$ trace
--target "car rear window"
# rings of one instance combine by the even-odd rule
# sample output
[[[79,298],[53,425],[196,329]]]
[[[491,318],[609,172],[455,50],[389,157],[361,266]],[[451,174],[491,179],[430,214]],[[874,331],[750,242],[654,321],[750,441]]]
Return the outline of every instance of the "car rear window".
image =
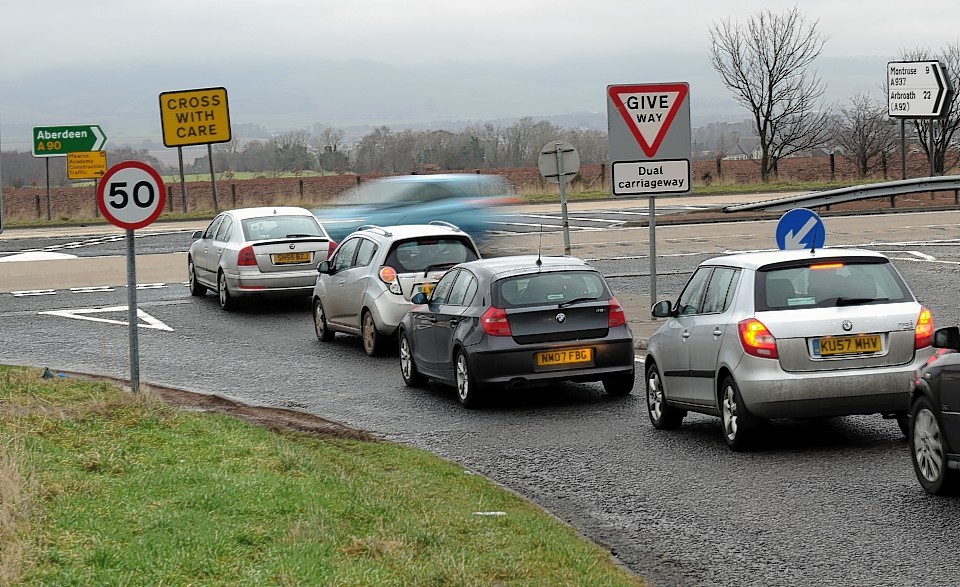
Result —
[[[558,304],[562,302],[587,298],[608,299],[609,295],[600,274],[594,271],[551,271],[505,278],[494,282],[492,289],[493,305],[502,308],[511,308],[549,304]]]
[[[781,266],[758,272],[756,287],[756,306],[760,309],[772,310],[904,302],[915,300],[892,263],[885,259],[874,261],[836,259],[832,260],[818,260],[800,265]]]
[[[273,215],[264,217],[245,219],[241,223],[246,241],[255,241],[288,238],[298,236],[326,236],[315,217],[300,215]]]
[[[456,264],[475,260],[479,258],[469,239],[456,237],[418,237],[418,238],[399,241],[392,246],[383,264],[393,267],[400,273],[423,272],[430,268],[451,267]]]

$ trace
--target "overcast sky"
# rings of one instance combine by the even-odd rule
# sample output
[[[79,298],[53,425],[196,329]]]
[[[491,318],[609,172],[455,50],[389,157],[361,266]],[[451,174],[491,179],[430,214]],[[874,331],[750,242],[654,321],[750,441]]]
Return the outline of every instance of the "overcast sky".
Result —
[[[782,12],[796,3],[777,0],[483,0],[10,0],[4,4],[0,85],[0,118],[4,148],[30,125],[100,123],[111,137],[159,132],[158,92],[224,85],[229,92],[231,121],[256,123],[267,127],[363,124],[399,125],[424,120],[481,120],[496,117],[534,116],[606,110],[605,85],[673,81],[690,81],[693,120],[702,121],[736,108],[708,64],[708,27],[720,19],[742,20],[764,8]],[[844,99],[853,91],[879,91],[886,62],[903,49],[939,47],[959,40],[957,0],[931,0],[918,4],[891,1],[805,0],[800,8],[829,38],[817,66],[834,100]]]

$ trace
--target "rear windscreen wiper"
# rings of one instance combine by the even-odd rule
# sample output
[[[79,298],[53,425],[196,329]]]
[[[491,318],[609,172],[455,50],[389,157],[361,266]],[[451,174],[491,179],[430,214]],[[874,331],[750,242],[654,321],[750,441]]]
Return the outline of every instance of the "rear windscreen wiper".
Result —
[[[571,305],[577,303],[587,301],[594,301],[598,299],[597,297],[581,297],[575,298],[570,300],[564,301],[558,304],[558,308],[560,308]]]

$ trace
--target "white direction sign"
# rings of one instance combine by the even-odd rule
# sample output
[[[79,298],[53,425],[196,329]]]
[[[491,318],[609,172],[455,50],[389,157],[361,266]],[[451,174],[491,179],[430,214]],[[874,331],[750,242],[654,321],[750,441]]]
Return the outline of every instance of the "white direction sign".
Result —
[[[649,160],[651,161],[617,162],[613,163],[613,174],[614,182],[613,191],[615,195],[648,194],[685,193],[690,190],[690,162],[686,160]]]
[[[947,103],[950,90],[949,83],[942,65],[936,60],[929,61],[901,62],[887,62],[888,113],[889,117],[908,118],[933,118],[942,116]]]

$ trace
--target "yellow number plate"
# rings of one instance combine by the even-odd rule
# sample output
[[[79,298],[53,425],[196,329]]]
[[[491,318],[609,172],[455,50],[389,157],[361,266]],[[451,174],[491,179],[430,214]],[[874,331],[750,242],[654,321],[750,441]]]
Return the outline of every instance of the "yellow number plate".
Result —
[[[273,255],[273,262],[277,265],[283,264],[306,263],[311,262],[312,256],[310,252],[298,252],[294,253],[281,253]]]
[[[574,364],[589,363],[593,362],[592,348],[579,348],[577,349],[570,349],[540,352],[536,353],[536,362],[539,367]]]
[[[860,336],[836,337],[827,337],[814,340],[814,353],[820,356],[829,356],[859,354],[869,354],[881,352],[882,348],[881,337],[878,335],[862,335]]]

